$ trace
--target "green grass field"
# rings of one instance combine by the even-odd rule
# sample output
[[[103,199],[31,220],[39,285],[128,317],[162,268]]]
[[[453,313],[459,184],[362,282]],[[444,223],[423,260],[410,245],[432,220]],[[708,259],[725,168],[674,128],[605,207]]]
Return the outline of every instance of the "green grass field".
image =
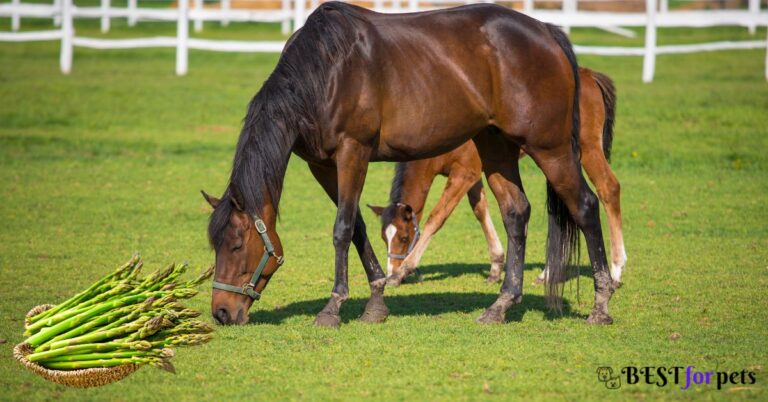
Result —
[[[566,287],[566,315],[552,315],[544,306],[543,289],[532,284],[544,261],[545,217],[543,176],[529,159],[522,162],[523,179],[532,204],[523,304],[510,309],[506,325],[480,326],[473,321],[497,297],[498,287],[483,283],[488,267],[484,236],[466,204],[460,205],[421,262],[424,281],[386,290],[391,315],[384,325],[366,325],[357,321],[369,292],[358,258],[350,258],[351,299],[343,307],[341,330],[318,329],[311,322],[329,296],[333,280],[332,228],[335,210],[300,159],[293,157],[288,170],[278,226],[287,260],[251,313],[251,325],[217,329],[214,341],[202,347],[178,350],[175,376],[146,367],[123,381],[99,389],[75,390],[43,381],[12,360],[11,348],[22,339],[22,317],[34,305],[63,300],[120,264],[134,252],[141,252],[150,269],[186,260],[199,269],[214,261],[205,236],[209,209],[198,190],[219,194],[224,190],[245,106],[275,65],[278,55],[224,54],[191,51],[189,76],[174,77],[174,53],[171,49],[111,51],[76,49],[72,75],[58,73],[58,43],[0,43],[0,273],[0,400],[229,400],[233,399],[294,400],[498,400],[709,399],[768,399],[768,298],[768,86],[764,78],[764,51],[735,51],[658,57],[656,81],[647,85],[640,83],[641,58],[580,57],[580,63],[613,76],[620,94],[612,165],[621,181],[628,264],[623,286],[612,299],[613,326],[595,327],[584,324],[594,296],[584,256],[579,301],[575,285]],[[702,371],[754,371],[758,377],[754,385],[700,386],[682,392],[678,386],[627,385],[611,391],[596,379],[597,366],[690,366]],[[662,44],[751,38],[743,28],[661,31]],[[361,202],[381,204],[387,200],[392,164],[372,164]],[[236,24],[226,29],[210,24],[202,36],[238,39],[280,37],[273,27]],[[133,29],[116,20],[109,37],[173,35],[173,25],[144,23]],[[642,39],[629,40],[592,30],[577,30],[572,37],[579,44],[640,44]],[[386,255],[374,218],[364,211],[378,256]],[[210,290],[206,287],[191,304],[209,316]],[[97,21],[78,23],[79,35],[99,36]],[[428,207],[435,202],[445,180],[437,180]],[[42,29],[51,25],[24,20],[25,29]],[[495,227],[503,227],[494,207]]]

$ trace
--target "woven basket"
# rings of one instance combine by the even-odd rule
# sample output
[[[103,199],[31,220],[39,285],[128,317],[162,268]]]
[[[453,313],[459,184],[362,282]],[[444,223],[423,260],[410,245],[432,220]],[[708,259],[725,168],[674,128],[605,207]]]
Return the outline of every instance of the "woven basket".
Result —
[[[36,363],[31,362],[25,357],[33,352],[33,348],[24,342],[15,346],[13,352],[14,357],[23,365],[36,374],[50,381],[64,385],[79,388],[85,388],[101,386],[123,379],[140,368],[138,365],[130,364],[107,368],[92,368],[76,370],[54,370],[46,368]],[[52,305],[42,305],[34,308],[27,314],[28,318],[53,307]]]

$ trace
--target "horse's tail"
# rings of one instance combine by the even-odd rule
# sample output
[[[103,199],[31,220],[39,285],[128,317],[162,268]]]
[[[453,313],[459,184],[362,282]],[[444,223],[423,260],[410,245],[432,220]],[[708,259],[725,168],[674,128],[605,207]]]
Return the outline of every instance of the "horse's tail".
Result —
[[[547,255],[546,268],[548,272],[545,289],[549,307],[557,311],[562,311],[562,300],[563,284],[567,279],[569,272],[577,268],[576,264],[579,252],[579,229],[564,203],[555,191],[552,185],[548,180],[547,185],[547,199],[549,219],[549,227],[547,243]],[[580,136],[579,97],[580,90],[579,69],[571,43],[563,31],[554,25],[546,24],[549,30],[555,40],[563,51],[571,66],[574,79],[574,88],[572,112],[572,120],[571,141],[574,154],[578,163],[580,152],[579,140]]]
[[[616,97],[616,90],[612,80],[607,76],[601,73],[595,71],[591,71],[593,77],[602,93],[605,112],[602,141],[603,150],[606,160],[610,161],[612,143],[614,134],[613,131],[615,119]]]

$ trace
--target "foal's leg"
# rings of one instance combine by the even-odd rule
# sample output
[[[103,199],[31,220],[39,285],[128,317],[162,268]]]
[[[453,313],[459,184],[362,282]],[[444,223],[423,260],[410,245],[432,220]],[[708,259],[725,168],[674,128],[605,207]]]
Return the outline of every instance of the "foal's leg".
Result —
[[[383,297],[386,277],[374,253],[368,238],[364,221],[358,210],[352,241],[356,248],[367,276],[371,290],[371,296],[360,319],[367,322],[383,322],[390,312],[384,302]],[[336,169],[329,167],[310,164],[310,171],[323,188],[331,200],[338,206],[338,182]]]
[[[475,173],[462,167],[453,167],[448,178],[446,185],[435,207],[431,212],[425,224],[421,236],[411,252],[405,259],[397,272],[388,278],[387,284],[396,286],[400,284],[403,279],[415,271],[431,239],[442,227],[461,199],[478,179],[479,173]]]
[[[348,297],[348,256],[349,246],[352,240],[355,224],[359,214],[358,205],[366,175],[371,149],[359,143],[353,139],[345,139],[337,148],[336,157],[338,188],[338,206],[336,219],[334,227],[333,241],[336,253],[335,262],[335,279],[331,297],[327,304],[316,317],[315,324],[319,326],[338,327],[341,321],[339,313],[341,305]]]
[[[587,148],[585,143],[582,159],[582,163],[591,181],[596,187],[599,199],[603,204],[608,218],[611,242],[611,255],[612,259],[611,274],[613,286],[617,288],[621,286],[621,275],[627,259],[624,244],[622,230],[620,200],[620,185],[609,165],[602,150],[591,146]]]
[[[491,263],[491,267],[487,282],[494,283],[499,281],[502,267],[504,264],[504,251],[492,221],[488,208],[487,200],[483,188],[482,181],[478,180],[470,189],[467,193],[467,198],[476,218],[480,223],[484,233],[488,246]]]
[[[486,138],[476,138],[476,143],[483,162],[483,169],[486,175],[488,182],[498,201],[507,235],[507,259],[505,267],[505,275],[498,298],[476,321],[480,323],[500,323],[504,321],[506,311],[513,305],[521,302],[522,298],[523,274],[525,250],[527,233],[527,225],[530,215],[530,205],[524,192],[519,173],[517,156],[519,152],[518,147],[507,142],[500,137],[487,136]]]
[[[571,148],[571,144],[567,143],[555,149],[540,151],[530,154],[542,170],[554,189],[565,204],[574,220],[584,233],[593,272],[595,293],[595,303],[592,311],[587,320],[590,324],[609,324],[613,322],[608,312],[608,303],[614,290],[612,284],[607,262],[600,222],[598,199],[590,189],[581,173],[580,166]]]

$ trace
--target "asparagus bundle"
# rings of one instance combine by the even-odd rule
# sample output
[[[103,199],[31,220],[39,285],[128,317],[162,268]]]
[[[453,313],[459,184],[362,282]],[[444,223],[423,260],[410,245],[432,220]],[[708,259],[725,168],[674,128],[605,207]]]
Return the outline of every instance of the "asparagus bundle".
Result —
[[[35,350],[26,356],[27,360],[54,370],[72,370],[99,367],[113,367],[125,364],[147,365],[174,372],[170,359],[174,356],[173,347],[180,345],[197,345],[210,341],[213,329],[208,323],[193,319],[201,314],[184,306],[179,300],[194,297],[197,293],[196,287],[214,274],[212,266],[196,278],[185,282],[179,281],[180,276],[188,269],[187,264],[178,265],[174,264],[138,279],[143,263],[137,255],[112,273],[102,278],[80,293],[50,309],[27,319],[26,342]]]

